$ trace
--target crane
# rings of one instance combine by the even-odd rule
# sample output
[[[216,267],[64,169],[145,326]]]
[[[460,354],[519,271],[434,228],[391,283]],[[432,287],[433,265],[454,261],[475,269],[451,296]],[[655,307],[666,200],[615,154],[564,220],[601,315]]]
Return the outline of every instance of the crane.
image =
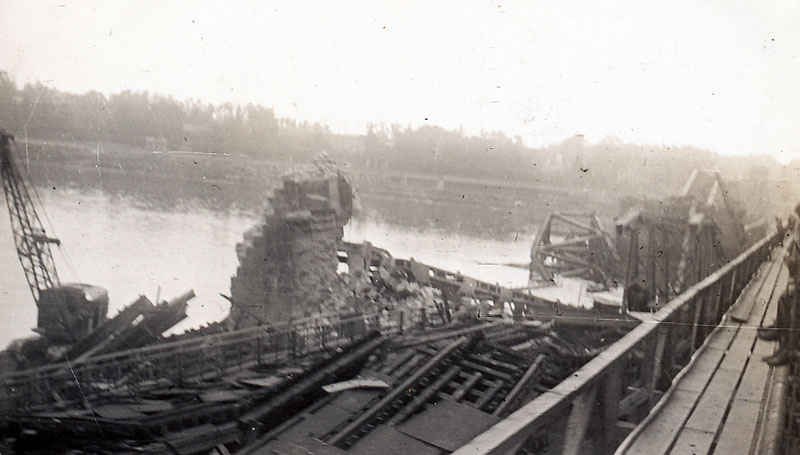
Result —
[[[56,343],[72,343],[86,335],[106,319],[108,303],[108,293],[104,288],[80,283],[61,283],[54,263],[51,245],[60,246],[60,239],[48,236],[40,219],[30,192],[17,167],[12,153],[13,135],[0,128],[0,169],[16,251],[31,293],[38,308],[37,325],[34,331]]]

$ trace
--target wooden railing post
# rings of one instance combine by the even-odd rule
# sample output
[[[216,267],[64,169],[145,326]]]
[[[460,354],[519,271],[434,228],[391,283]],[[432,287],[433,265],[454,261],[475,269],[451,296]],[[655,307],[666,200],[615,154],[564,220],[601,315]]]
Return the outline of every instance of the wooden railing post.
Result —
[[[798,314],[797,305],[800,304],[800,295],[795,291],[794,296],[795,301],[791,303],[790,316],[790,321],[788,345],[786,348],[791,350],[790,352],[796,353],[797,345],[798,330],[800,330],[800,321],[798,321]],[[795,276],[789,276],[790,286],[796,286],[797,283],[790,283],[797,279]]]
[[[652,223],[649,227],[647,235],[648,237],[648,258],[649,262],[647,271],[648,275],[649,287],[650,295],[654,302],[657,298],[656,273],[656,250],[655,227]]]
[[[591,418],[598,386],[590,386],[590,388],[582,393],[573,401],[571,410],[567,419],[566,430],[564,436],[564,443],[562,451],[562,455],[576,455],[581,453],[581,448],[583,444],[588,426]]]
[[[663,369],[663,360],[666,343],[669,333],[668,324],[661,323],[657,331],[656,338],[653,343],[652,362],[647,363],[652,366],[651,370],[646,372],[647,375],[643,377],[648,381],[644,384],[647,388],[648,400],[648,410],[652,408],[656,402],[656,398],[655,394],[657,383],[661,376]]]
[[[723,313],[731,307],[735,301],[738,294],[736,290],[738,283],[739,272],[738,267],[734,267],[734,268],[730,276],[729,292],[724,303]]]
[[[699,330],[700,337],[699,344],[701,344],[711,332],[717,321],[714,320],[715,312],[715,298],[714,293],[718,282],[715,282],[700,292],[702,303],[701,320]]]
[[[595,452],[603,455],[613,453],[617,446],[618,434],[618,429],[617,424],[618,418],[619,404],[622,393],[622,376],[623,370],[621,361],[616,361],[608,370],[601,384],[601,395],[600,400],[602,412],[602,427],[595,445]]]
[[[754,255],[753,255],[745,261],[746,273],[746,282],[749,282],[750,280],[753,276],[755,272],[754,263],[755,265],[755,260]]]
[[[665,303],[669,301],[672,296],[670,276],[670,247],[668,230],[665,227],[662,231],[662,241],[663,263]]]
[[[693,310],[692,314],[693,314],[691,326],[690,347],[690,353],[693,354],[697,348],[697,338],[703,307],[703,293],[699,292],[692,300],[690,306]]]
[[[711,327],[715,326],[720,320],[720,312],[719,314],[720,307],[721,285],[721,280],[717,280],[714,284],[710,286],[707,296],[707,302],[708,310],[706,313],[707,318],[705,322]],[[708,330],[714,330],[712,328]]]
[[[691,322],[693,317],[692,308],[685,306],[675,314],[676,321],[676,325],[674,328],[675,334],[673,338],[675,340],[676,346],[673,347],[673,351],[679,356],[678,360],[681,366],[685,365],[684,361],[691,355],[691,348],[689,344],[691,332]]]
[[[727,309],[725,304],[726,298],[730,291],[730,278],[731,274],[729,273],[723,275],[717,283],[717,292],[715,308],[715,320],[718,324],[722,319],[723,315]]]

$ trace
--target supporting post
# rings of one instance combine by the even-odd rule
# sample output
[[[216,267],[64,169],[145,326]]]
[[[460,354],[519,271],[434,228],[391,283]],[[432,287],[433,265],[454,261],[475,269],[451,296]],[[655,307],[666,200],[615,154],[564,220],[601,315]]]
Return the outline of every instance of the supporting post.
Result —
[[[737,279],[734,288],[734,297],[731,302],[731,306],[736,300],[740,295],[746,283],[748,278],[746,272],[745,263],[740,263],[736,268]]]
[[[595,453],[606,454],[611,454],[616,450],[619,429],[617,426],[619,406],[622,390],[622,376],[623,370],[621,362],[615,362],[608,370],[601,384],[601,398],[602,414],[603,418],[601,431],[599,433],[595,448]]]
[[[690,352],[693,353],[697,350],[697,336],[702,315],[705,298],[705,292],[702,291],[696,295],[692,301],[693,310],[692,329],[690,340]]]
[[[718,280],[709,287],[708,295],[709,301],[707,304],[709,307],[707,312],[706,310],[706,315],[705,322],[711,327],[715,326],[719,321],[720,316],[719,315],[721,290],[721,280]]]
[[[694,234],[694,255],[696,267],[696,272],[695,279],[693,283],[699,283],[702,279],[702,256],[700,240],[700,233],[699,231]]]
[[[638,251],[639,251],[639,234],[638,230],[633,230],[631,236],[632,260],[631,268],[632,278],[634,281],[637,277],[639,272],[639,259],[640,259]]]
[[[664,265],[664,278],[665,296],[665,300],[668,301],[672,298],[672,290],[670,278],[670,254],[669,235],[668,231],[665,227],[662,231],[662,246]]]
[[[665,324],[662,324],[657,330],[657,337],[655,341],[652,365],[652,369],[649,374],[647,386],[648,400],[648,410],[652,408],[655,404],[655,396],[656,386],[662,372],[662,362],[669,330]]]
[[[627,313],[629,306],[629,296],[627,290],[630,285],[632,285],[634,280],[636,280],[638,273],[638,231],[631,229],[628,252],[628,259],[626,264],[624,288],[623,293],[623,311]]]
[[[649,262],[648,273],[649,287],[651,299],[655,300],[657,296],[656,275],[656,252],[655,229],[654,224],[650,224],[647,235],[648,237],[648,250]]]
[[[717,291],[718,295],[716,297],[717,304],[715,306],[715,318],[716,324],[720,322],[724,313],[725,313],[726,309],[725,300],[726,302],[726,296],[729,295],[730,289],[730,272],[722,277],[720,279],[717,283]]]
[[[794,354],[797,348],[797,339],[799,327],[798,326],[798,322],[797,305],[800,304],[800,295],[795,291],[794,300],[791,305],[790,314],[790,323],[787,348]],[[790,276],[790,281],[794,281],[798,277]]]
[[[592,413],[597,390],[597,386],[593,386],[581,394],[573,401],[572,408],[567,419],[566,429],[564,437],[564,443],[562,455],[576,455],[581,453],[581,449]]]

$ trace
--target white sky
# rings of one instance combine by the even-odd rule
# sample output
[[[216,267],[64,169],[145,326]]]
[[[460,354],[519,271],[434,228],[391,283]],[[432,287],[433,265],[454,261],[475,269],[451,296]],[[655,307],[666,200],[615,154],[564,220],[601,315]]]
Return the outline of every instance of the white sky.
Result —
[[[529,146],[542,146],[581,132],[592,142],[611,135],[630,142],[702,146],[720,153],[769,153],[784,162],[800,156],[800,136],[795,133],[800,115],[800,1],[574,1],[471,2],[465,1],[253,2],[75,1],[36,2],[0,0],[0,69],[7,69],[19,84],[39,80],[62,90],[81,92],[95,89],[108,93],[128,88],[216,102],[255,102],[274,107],[279,115],[327,123],[335,131],[363,133],[367,121],[420,125],[426,122],[473,133],[494,129],[521,136]]]

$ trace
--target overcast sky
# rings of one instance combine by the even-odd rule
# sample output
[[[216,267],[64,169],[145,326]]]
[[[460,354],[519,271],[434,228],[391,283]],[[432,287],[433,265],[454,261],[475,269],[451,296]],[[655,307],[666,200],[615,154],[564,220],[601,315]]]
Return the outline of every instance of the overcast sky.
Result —
[[[769,153],[782,161],[800,157],[800,89],[800,1],[558,1],[486,2],[452,1],[276,2],[148,1],[0,1],[0,64],[19,84],[39,80],[58,89],[79,92],[95,89],[106,93],[132,89],[219,102],[254,102],[274,107],[279,115],[323,122],[336,131],[362,133],[367,122],[439,125],[475,133],[490,129],[521,136],[529,146],[542,146],[581,132],[592,142],[611,135],[629,142],[676,145],[692,144],[721,153]]]

